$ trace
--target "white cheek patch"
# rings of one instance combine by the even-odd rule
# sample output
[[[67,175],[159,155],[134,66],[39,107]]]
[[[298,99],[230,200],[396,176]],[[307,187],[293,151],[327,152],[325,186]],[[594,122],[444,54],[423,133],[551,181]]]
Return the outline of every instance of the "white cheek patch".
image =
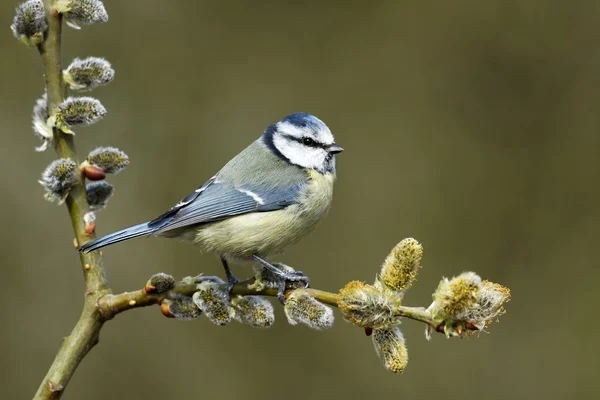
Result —
[[[300,143],[294,141],[283,137],[277,134],[274,138],[274,145],[291,163],[304,168],[308,168],[323,171],[325,167],[325,161],[328,153],[323,149],[319,148],[305,146]]]

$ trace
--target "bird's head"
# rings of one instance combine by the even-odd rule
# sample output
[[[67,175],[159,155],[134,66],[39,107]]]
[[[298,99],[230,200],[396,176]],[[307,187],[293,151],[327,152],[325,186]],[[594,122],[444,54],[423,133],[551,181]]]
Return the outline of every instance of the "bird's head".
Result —
[[[335,154],[340,153],[344,149],[335,143],[333,135],[323,121],[312,115],[302,112],[298,112],[285,117],[280,121],[268,127],[263,136],[264,143],[278,156],[293,164],[303,168],[313,169],[323,174],[335,172]]]

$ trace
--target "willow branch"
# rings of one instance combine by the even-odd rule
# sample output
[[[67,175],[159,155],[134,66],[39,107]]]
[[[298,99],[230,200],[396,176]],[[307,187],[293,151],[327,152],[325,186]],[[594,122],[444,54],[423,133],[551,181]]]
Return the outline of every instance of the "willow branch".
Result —
[[[97,342],[99,333],[105,319],[96,307],[97,300],[110,292],[105,272],[99,252],[93,252],[88,254],[81,254],[80,259],[86,287],[85,304],[81,315],[70,335],[64,338],[54,361],[35,395],[34,399],[59,399],[81,360]],[[52,10],[52,0],[44,0],[48,23],[48,28],[44,42],[38,46],[44,67],[46,89],[48,98],[48,110],[51,115],[64,99],[65,89],[62,76],[61,59],[61,45],[62,15]],[[77,244],[82,244],[95,238],[85,232],[83,217],[89,210],[86,198],[84,179],[81,175],[65,200],[72,224]],[[63,133],[60,129],[54,128],[54,142],[55,152],[62,158],[69,158],[77,162],[73,136]]]
[[[116,295],[108,294],[100,298],[97,305],[101,313],[108,319],[112,318],[116,315],[131,309],[161,304],[163,300],[171,298],[175,295],[183,295],[191,297],[198,289],[196,284],[190,284],[179,281],[171,291],[159,294],[149,293],[144,289],[131,292],[126,292]],[[434,321],[432,314],[423,307],[419,307],[397,306],[394,310],[396,316],[415,320],[431,326],[436,332],[444,333],[444,326],[439,324]],[[277,297],[277,289],[273,288],[268,288],[258,291],[252,288],[253,278],[252,280],[241,282],[233,286],[231,293],[232,296],[258,295],[262,296]],[[311,288],[305,290],[313,297],[322,303],[337,307],[339,302],[339,294]],[[474,325],[467,323],[465,329],[474,330],[479,330]],[[287,290],[286,296],[292,291]]]

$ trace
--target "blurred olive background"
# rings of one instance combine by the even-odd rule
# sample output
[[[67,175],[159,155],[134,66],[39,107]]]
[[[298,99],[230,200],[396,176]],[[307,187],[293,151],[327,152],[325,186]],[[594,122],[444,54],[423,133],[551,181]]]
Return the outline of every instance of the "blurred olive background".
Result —
[[[514,294],[506,315],[485,334],[466,340],[447,340],[439,333],[426,343],[423,324],[407,320],[403,325],[411,360],[402,376],[384,371],[365,333],[340,319],[328,332],[289,326],[279,306],[275,326],[259,331],[236,323],[218,328],[203,318],[189,323],[165,319],[156,306],[125,313],[104,326],[99,345],[85,358],[66,391],[66,399],[356,398],[593,398],[599,369],[597,343],[599,204],[600,4],[584,1],[332,2],[319,5],[299,2],[106,0],[110,23],[64,32],[63,65],[76,56],[104,56],[114,64],[116,81],[93,92],[109,110],[106,119],[91,127],[76,130],[80,156],[100,145],[119,146],[131,156],[130,168],[109,180],[116,185],[116,195],[97,219],[99,235],[154,217],[202,183],[271,124],[290,112],[307,111],[324,119],[346,151],[338,157],[338,179],[332,212],[316,231],[279,259],[308,273],[314,287],[334,291],[352,279],[372,281],[384,257],[396,242],[411,235],[424,243],[425,253],[420,279],[405,298],[406,305],[428,305],[439,278],[471,270],[511,288]],[[38,143],[30,128],[31,108],[43,89],[42,65],[36,50],[23,47],[9,32],[15,1],[4,1],[0,13],[3,22],[0,111],[3,133],[0,147],[2,291],[1,387],[7,399],[31,398],[57,351],[61,338],[69,333],[82,308],[83,284],[66,209],[44,201],[38,178],[55,154],[33,152]],[[218,259],[177,241],[136,240],[104,250],[110,282],[116,292],[141,288],[151,274],[164,270],[179,278],[200,273],[223,274]],[[234,270],[240,277],[250,274],[250,268],[241,265]]]

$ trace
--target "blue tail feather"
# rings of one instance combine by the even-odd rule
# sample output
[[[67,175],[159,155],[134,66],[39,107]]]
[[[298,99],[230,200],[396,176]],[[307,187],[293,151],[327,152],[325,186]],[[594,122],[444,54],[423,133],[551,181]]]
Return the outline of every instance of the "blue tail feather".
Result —
[[[85,244],[78,248],[78,251],[86,253],[115,243],[150,234],[156,230],[156,227],[150,227],[148,222],[129,227],[107,235]]]

